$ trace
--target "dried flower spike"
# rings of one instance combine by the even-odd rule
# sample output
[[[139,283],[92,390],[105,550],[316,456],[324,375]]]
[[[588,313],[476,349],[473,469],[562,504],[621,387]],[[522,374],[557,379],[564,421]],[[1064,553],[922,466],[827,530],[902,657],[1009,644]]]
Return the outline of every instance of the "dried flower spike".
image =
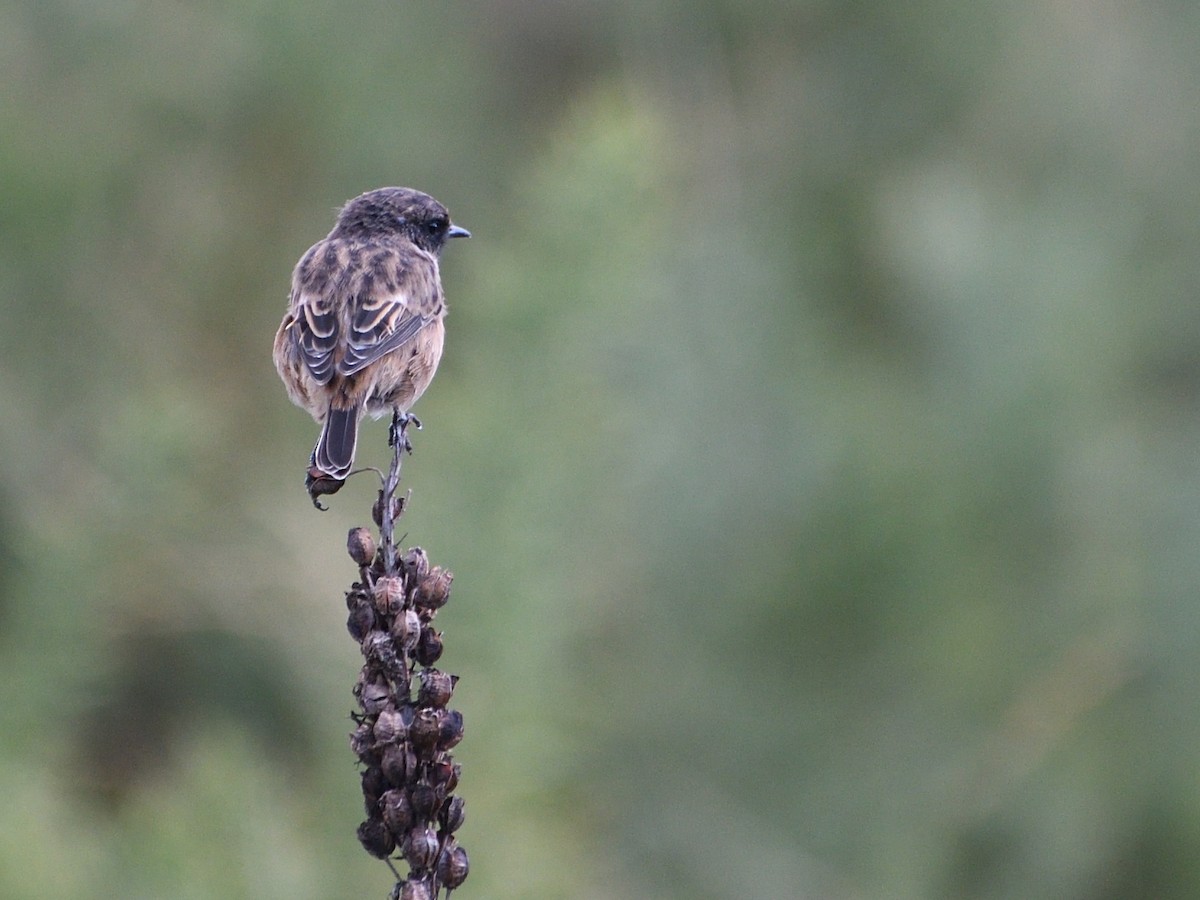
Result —
[[[362,765],[362,795],[367,818],[358,828],[358,838],[367,852],[392,862],[399,854],[410,868],[403,878],[393,865],[398,880],[390,896],[396,900],[439,900],[461,884],[468,871],[467,855],[454,836],[465,820],[465,802],[454,794],[462,769],[449,752],[463,737],[463,715],[448,708],[459,678],[433,667],[443,653],[443,635],[430,624],[449,597],[453,574],[431,563],[419,546],[401,552],[393,539],[395,520],[405,510],[403,501],[395,497],[401,458],[408,445],[400,422],[392,463],[373,513],[380,530],[378,541],[365,527],[349,531],[346,550],[359,568],[359,578],[346,594],[347,629],[361,649],[363,665],[353,692],[362,711],[353,715],[356,727],[350,737],[351,748]]]

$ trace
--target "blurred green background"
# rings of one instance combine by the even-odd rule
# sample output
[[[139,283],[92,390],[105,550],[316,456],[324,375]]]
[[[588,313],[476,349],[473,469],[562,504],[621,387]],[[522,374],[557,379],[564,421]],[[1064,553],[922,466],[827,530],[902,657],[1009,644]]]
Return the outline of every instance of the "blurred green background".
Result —
[[[472,871],[464,898],[1192,898],[1200,895],[1200,12],[1194,3],[695,0],[688,2],[176,2],[17,0],[0,6],[0,713],[0,897],[385,898],[392,879],[353,837],[363,811],[347,736],[358,650],[344,630],[345,530],[367,521],[374,487],[365,475],[314,513],[300,485],[316,426],[287,400],[269,359],[294,260],[331,227],[335,207],[365,189],[399,183],[434,193],[475,236],[446,250],[449,342],[405,471],[408,537],[457,574],[453,601],[440,615],[468,733],[459,749]],[[385,427],[370,425],[359,459],[383,464]]]

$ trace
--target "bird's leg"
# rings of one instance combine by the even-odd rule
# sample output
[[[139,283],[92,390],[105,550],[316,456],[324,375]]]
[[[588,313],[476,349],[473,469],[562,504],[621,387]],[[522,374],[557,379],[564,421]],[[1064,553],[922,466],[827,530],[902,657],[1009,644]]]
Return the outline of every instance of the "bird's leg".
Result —
[[[400,440],[402,434],[404,430],[404,424],[401,418],[401,414],[398,409],[394,409],[388,435],[388,446],[394,448]]]
[[[412,453],[413,448],[407,434],[407,430],[410,425],[415,426],[419,431],[423,425],[416,416],[410,413],[403,413],[396,409],[393,413],[392,423],[389,429],[389,446],[393,447],[400,446],[404,452]]]

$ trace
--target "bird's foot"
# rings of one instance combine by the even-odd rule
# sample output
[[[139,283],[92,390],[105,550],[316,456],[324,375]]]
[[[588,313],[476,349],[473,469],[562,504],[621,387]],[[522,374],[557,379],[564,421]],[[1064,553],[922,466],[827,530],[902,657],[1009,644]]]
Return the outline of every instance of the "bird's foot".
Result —
[[[412,454],[413,447],[407,433],[408,426],[413,426],[418,430],[422,430],[422,423],[416,416],[410,413],[402,413],[397,410],[393,413],[393,417],[389,432],[389,446],[394,448],[398,446],[405,452]]]

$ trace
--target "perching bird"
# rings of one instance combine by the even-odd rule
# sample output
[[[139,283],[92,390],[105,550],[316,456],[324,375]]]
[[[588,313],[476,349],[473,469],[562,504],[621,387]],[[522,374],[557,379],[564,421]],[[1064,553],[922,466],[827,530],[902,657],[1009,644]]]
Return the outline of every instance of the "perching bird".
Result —
[[[386,187],[365,193],[345,203],[331,232],[303,255],[294,269],[288,307],[274,341],[273,360],[292,400],[323,426],[312,455],[306,483],[315,503],[319,494],[336,492],[353,468],[359,423],[365,413],[405,415],[432,379],[443,351],[445,305],[437,257],[449,238],[470,236],[468,231],[452,223],[445,207],[428,195],[410,188]]]

